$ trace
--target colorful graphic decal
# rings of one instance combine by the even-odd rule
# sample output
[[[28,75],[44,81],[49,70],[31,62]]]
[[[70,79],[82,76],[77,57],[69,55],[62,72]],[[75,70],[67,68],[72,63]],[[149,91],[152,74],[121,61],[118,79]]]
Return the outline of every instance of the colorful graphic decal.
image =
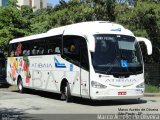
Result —
[[[30,81],[31,76],[29,70],[29,63],[30,65],[29,61],[28,56],[24,56],[23,59],[23,66],[24,74],[26,78],[25,81],[26,79],[26,83],[29,83]]]
[[[21,55],[22,51],[22,44],[20,43],[19,42],[16,50],[16,55],[19,56]]]
[[[14,82],[16,80],[16,76],[22,72],[24,72],[25,80],[26,83],[29,83],[30,81],[31,76],[29,70],[29,61],[28,56],[24,56],[23,58],[15,58],[14,55],[14,51],[12,51],[10,55],[9,62],[10,60],[10,64],[11,72],[9,72],[11,78]],[[21,55],[22,51],[22,44],[20,43],[18,43],[16,50],[16,56],[17,56]]]
[[[55,67],[58,68],[66,68],[66,65],[64,63],[60,63],[56,58],[57,57],[54,57]]]
[[[128,63],[127,60],[121,60],[121,67],[126,68],[128,67]]]
[[[16,74],[18,67],[18,60],[13,57],[10,57],[10,62],[11,62],[10,66],[11,70],[10,76],[14,82],[16,79]]]

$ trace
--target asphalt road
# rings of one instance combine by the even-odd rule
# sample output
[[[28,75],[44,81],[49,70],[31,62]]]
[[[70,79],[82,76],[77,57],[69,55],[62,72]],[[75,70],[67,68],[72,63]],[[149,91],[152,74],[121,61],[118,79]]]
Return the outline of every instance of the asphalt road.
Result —
[[[93,101],[74,97],[73,102],[71,103],[66,103],[65,101],[61,101],[60,99],[60,95],[52,93],[39,91],[35,91],[29,90],[25,93],[21,94],[16,90],[11,90],[4,88],[0,88],[0,119],[5,120],[4,118],[16,117],[17,119],[38,120],[48,119],[53,120],[51,119],[70,120],[72,119],[77,120],[81,120],[85,119],[90,120],[96,119],[97,120],[97,115],[106,114],[121,114],[125,113],[134,114],[132,113],[141,114],[160,114],[160,97],[145,97],[140,100],[141,101],[135,100],[119,100],[97,101]]]

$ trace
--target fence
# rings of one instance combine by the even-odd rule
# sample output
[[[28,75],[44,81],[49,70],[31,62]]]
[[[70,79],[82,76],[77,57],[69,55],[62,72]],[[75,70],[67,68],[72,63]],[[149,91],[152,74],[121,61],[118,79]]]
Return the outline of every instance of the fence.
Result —
[[[158,64],[145,64],[144,68],[145,74],[145,83],[148,84],[160,87],[160,64],[156,63]]]

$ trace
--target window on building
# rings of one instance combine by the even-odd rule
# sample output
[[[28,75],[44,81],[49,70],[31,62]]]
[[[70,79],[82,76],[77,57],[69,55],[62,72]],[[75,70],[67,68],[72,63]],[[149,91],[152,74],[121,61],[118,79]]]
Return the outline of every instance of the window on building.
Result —
[[[32,8],[32,0],[29,0],[29,4]]]
[[[42,10],[43,6],[43,0],[40,0],[40,7]]]
[[[9,1],[10,0],[2,0],[2,6],[7,6]]]

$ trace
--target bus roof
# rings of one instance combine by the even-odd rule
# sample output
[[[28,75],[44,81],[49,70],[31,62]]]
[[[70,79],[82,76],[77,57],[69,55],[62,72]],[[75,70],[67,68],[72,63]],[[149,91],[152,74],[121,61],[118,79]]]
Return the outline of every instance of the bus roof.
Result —
[[[31,40],[42,38],[58,35],[77,35],[87,37],[88,35],[99,34],[118,34],[134,36],[132,32],[127,29],[126,29],[121,25],[112,22],[106,21],[92,21],[90,22],[84,22],[68,25],[61,27],[55,28],[48,31],[48,32],[35,35],[33,35],[25,37],[14,39],[11,41],[10,42],[10,43],[14,43],[19,42]]]

